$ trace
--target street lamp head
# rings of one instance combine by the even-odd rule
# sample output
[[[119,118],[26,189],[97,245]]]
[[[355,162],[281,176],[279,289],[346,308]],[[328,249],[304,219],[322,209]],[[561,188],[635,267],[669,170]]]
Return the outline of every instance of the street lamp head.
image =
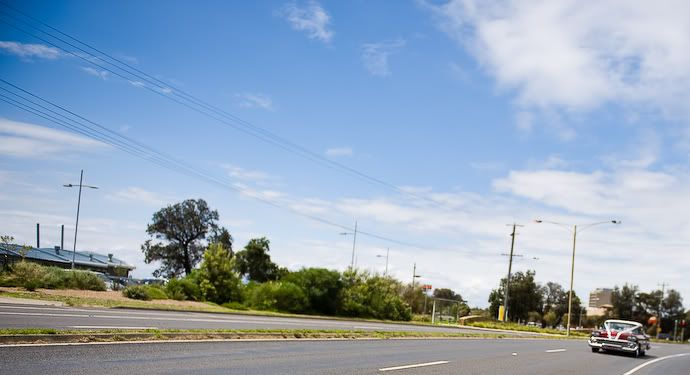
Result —
[[[65,184],[62,186],[67,187],[73,187],[73,185],[71,184]]]
[[[619,220],[612,220],[611,223],[616,224],[621,224],[621,221]]]
[[[543,221],[539,219],[535,219],[534,222],[537,223],[542,223]]]
[[[422,277],[422,275],[416,275],[413,277],[418,278]]]
[[[343,232],[339,233],[339,235],[347,235],[350,233],[346,232]]]

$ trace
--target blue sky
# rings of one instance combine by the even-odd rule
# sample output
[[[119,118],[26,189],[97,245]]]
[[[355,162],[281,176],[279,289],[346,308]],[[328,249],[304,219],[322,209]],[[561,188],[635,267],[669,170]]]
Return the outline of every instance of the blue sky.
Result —
[[[379,2],[208,2],[201,5],[184,2],[21,2],[14,7],[143,71],[315,153],[408,191],[411,195],[366,182],[282,150],[166,99],[173,89],[156,95],[134,80],[126,80],[11,27],[20,25],[4,14],[0,17],[0,77],[111,129],[237,184],[245,195],[159,168],[0,102],[0,211],[4,230],[22,242],[33,243],[35,222],[43,224],[43,245],[57,243],[60,223],[72,230],[77,191],[62,188],[63,183],[76,183],[82,167],[87,182],[101,187],[84,195],[78,247],[113,252],[137,267],[136,276],[148,276],[156,265],[145,265],[138,246],[146,239],[145,226],[157,208],[188,198],[204,198],[216,209],[240,247],[251,237],[269,236],[274,260],[289,267],[320,266],[342,269],[349,265],[351,242],[340,230],[296,215],[295,210],[351,227],[356,219],[360,229],[421,247],[404,246],[364,236],[358,237],[358,266],[382,272],[384,263],[375,256],[391,249],[391,271],[398,277],[408,281],[415,261],[424,282],[457,290],[474,305],[486,305],[488,293],[505,273],[510,222],[524,223],[517,241],[517,270],[536,269],[538,281],[568,282],[571,236],[559,227],[530,223],[536,217],[567,223],[588,223],[617,218],[625,224],[592,228],[579,238],[575,291],[584,296],[592,289],[633,282],[648,290],[664,281],[688,296],[689,191],[690,119],[685,103],[690,99],[690,24],[678,10],[687,4],[622,4],[606,1],[585,8],[570,1],[536,2],[423,1]],[[601,272],[603,261],[629,269],[622,274]],[[251,198],[258,195],[291,210],[279,210]]]

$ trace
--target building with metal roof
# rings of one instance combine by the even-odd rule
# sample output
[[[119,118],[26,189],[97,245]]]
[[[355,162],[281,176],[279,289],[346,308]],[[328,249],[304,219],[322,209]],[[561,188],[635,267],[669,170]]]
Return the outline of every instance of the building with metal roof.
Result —
[[[14,244],[6,245],[0,243],[0,264],[5,265],[13,263],[22,259],[42,264],[48,266],[53,266],[67,269],[71,268],[74,254],[75,269],[86,270],[103,273],[110,276],[121,277],[128,277],[130,271],[136,268],[110,254],[105,255],[89,251],[78,251],[75,253],[70,250],[61,249],[59,245],[52,248],[38,248],[22,246]]]

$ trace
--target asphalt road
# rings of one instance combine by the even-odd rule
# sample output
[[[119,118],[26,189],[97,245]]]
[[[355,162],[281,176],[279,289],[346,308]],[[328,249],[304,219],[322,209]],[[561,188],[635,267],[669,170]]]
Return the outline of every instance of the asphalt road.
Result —
[[[209,313],[156,311],[152,310],[80,308],[12,304],[0,303],[0,328],[27,328],[86,329],[129,328],[135,329],[144,328],[175,329],[308,329],[353,330],[412,331],[461,333],[466,332],[477,332],[477,330],[459,328],[380,323],[375,322],[300,318],[291,318]]]
[[[584,340],[510,339],[474,339],[456,340],[439,339],[435,340],[384,340],[231,342],[179,343],[157,343],[51,346],[0,347],[0,374],[90,374],[97,373],[120,374],[185,374],[189,373],[276,374],[426,374],[612,374],[641,375],[645,374],[688,375],[690,367],[690,356],[663,358],[669,355],[690,352],[690,347],[682,345],[656,344],[645,358],[635,358],[623,355],[603,353],[591,353]],[[399,368],[405,366],[431,364],[423,367]]]

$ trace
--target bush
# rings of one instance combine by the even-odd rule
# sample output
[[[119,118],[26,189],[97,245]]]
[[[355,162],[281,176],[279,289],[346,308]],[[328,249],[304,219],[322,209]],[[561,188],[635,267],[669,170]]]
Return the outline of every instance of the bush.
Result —
[[[402,288],[402,284],[398,281],[390,277],[372,276],[366,272],[348,271],[343,275],[344,287],[342,293],[342,297],[340,310],[340,314],[347,316],[394,320],[404,320],[409,321],[411,318],[411,313],[409,305],[404,302],[400,296]]]
[[[199,282],[199,287],[203,296],[206,300],[220,304],[227,302],[234,301],[241,302],[242,296],[242,286],[239,274],[235,270],[235,263],[228,249],[219,244],[211,244],[205,252],[203,261],[197,273]]]
[[[134,286],[129,286],[122,291],[123,295],[128,298],[132,299],[143,300],[151,300],[152,298],[147,287],[142,285],[132,285]]]
[[[170,279],[166,285],[166,293],[171,299],[180,300],[187,300],[198,301],[202,299],[202,294],[198,284],[192,277],[188,276],[181,279]]]
[[[65,274],[63,280],[63,287],[70,289],[78,289],[87,290],[104,291],[106,290],[106,286],[103,280],[97,275],[89,272],[77,271],[68,271],[60,270]]]
[[[304,291],[296,285],[290,282],[267,282],[257,286],[253,291],[250,298],[249,305],[255,309],[266,310],[283,311],[297,313],[304,312],[308,305],[308,300]]]
[[[159,285],[145,285],[144,287],[146,288],[148,293],[152,300],[153,299],[168,299],[168,296],[163,286]]]
[[[337,312],[340,292],[343,286],[340,273],[336,271],[329,270],[324,268],[304,268],[299,271],[287,274],[282,280],[293,283],[301,288],[307,296],[308,302],[307,310],[310,312],[327,315],[333,315]]]
[[[33,291],[38,288],[43,286],[47,276],[46,267],[36,263],[22,261],[13,265],[12,270],[12,276],[15,281],[15,285],[23,287],[29,291]]]
[[[74,289],[104,291],[106,288],[104,281],[96,274],[85,271],[75,271],[67,270],[55,267],[47,267],[36,263],[23,261],[14,264],[11,271],[7,277],[5,277],[3,283],[8,286],[19,286],[32,291],[38,288],[59,289]]]

